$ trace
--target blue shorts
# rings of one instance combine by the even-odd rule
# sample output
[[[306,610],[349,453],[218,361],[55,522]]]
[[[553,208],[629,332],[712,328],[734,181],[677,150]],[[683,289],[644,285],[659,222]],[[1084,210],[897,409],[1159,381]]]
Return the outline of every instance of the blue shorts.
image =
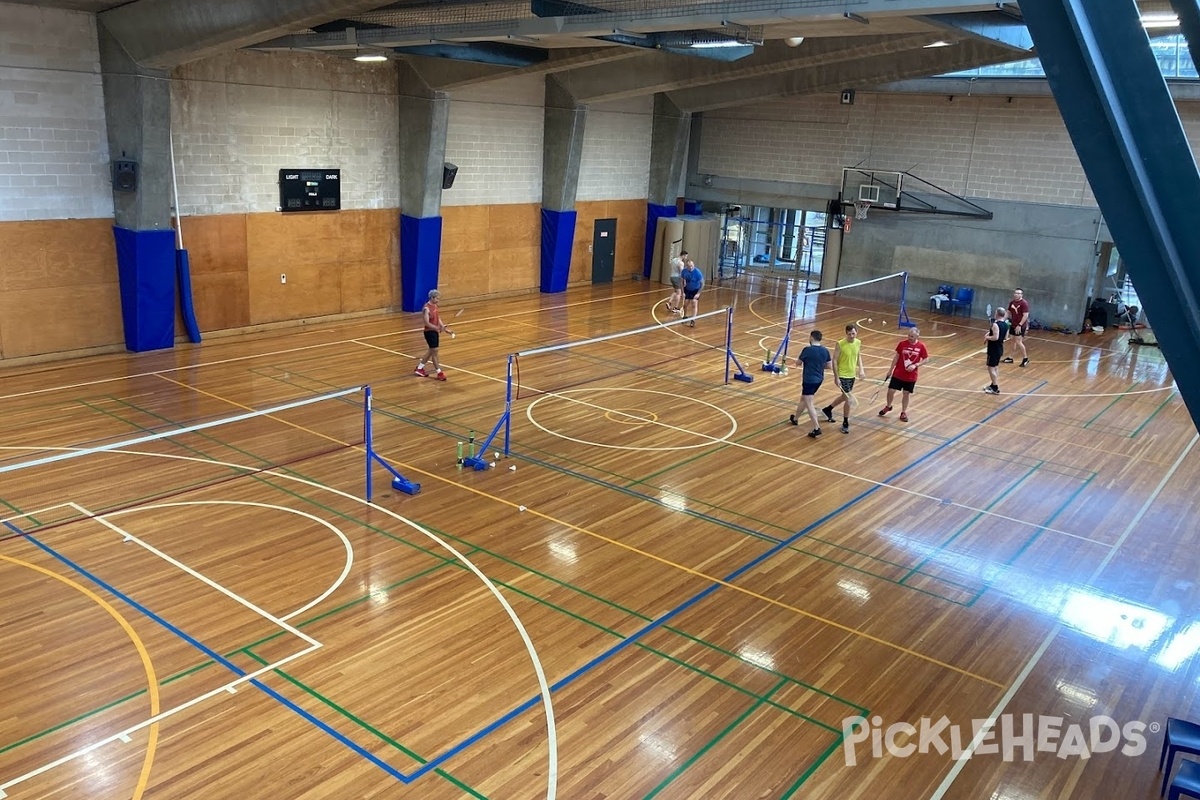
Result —
[[[823,382],[818,382],[812,383],[804,382],[802,385],[802,396],[812,396],[816,394]]]

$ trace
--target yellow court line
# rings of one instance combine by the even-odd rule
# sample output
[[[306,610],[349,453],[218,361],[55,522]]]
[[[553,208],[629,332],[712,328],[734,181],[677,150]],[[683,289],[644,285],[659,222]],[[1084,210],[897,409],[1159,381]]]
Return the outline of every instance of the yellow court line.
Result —
[[[146,674],[151,716],[157,716],[160,712],[159,686],[151,658],[143,642],[126,618],[103,598],[88,588],[70,578],[40,566],[6,555],[0,554],[0,560],[31,569],[61,582],[80,592],[101,607],[119,624],[129,637],[137,650],[140,657]],[[139,800],[143,795],[147,787],[158,740],[158,722],[149,725],[149,735],[146,753],[142,769],[133,796],[133,800]]]
[[[1001,683],[894,643],[745,588],[571,523],[526,507],[525,512],[573,530],[714,583],[719,584],[762,601],[788,610],[801,616],[811,619],[946,669],[1002,689],[1007,687]],[[517,504],[476,488],[449,479],[397,460],[406,470],[456,487],[515,509],[520,508]],[[274,417],[269,417],[286,425],[349,448],[364,451],[363,447],[351,444],[292,422]],[[253,411],[250,407],[190,385],[159,375],[164,380],[242,409]]]

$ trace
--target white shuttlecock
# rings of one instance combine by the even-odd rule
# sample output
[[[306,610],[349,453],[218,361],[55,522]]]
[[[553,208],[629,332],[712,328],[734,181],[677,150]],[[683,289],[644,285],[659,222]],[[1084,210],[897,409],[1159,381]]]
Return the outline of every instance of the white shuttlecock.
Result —
[[[523,505],[519,505],[518,508],[519,512],[523,512],[526,511],[526,507]]]
[[[510,471],[516,471],[517,467],[515,464],[509,466]]]
[[[868,323],[872,323],[873,321],[873,319],[872,318],[868,318],[867,321]]]
[[[455,333],[451,333],[451,337],[452,339],[456,338],[456,334]]]
[[[497,450],[497,452],[494,452],[493,456],[494,460],[498,460],[500,456],[500,455]]]

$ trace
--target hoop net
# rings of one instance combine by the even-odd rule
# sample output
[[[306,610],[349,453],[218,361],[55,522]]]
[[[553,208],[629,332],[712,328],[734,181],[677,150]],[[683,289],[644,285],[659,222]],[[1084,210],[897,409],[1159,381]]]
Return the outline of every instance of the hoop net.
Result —
[[[853,203],[855,210],[855,217],[860,220],[867,220],[869,209],[873,206],[873,201],[860,199],[858,200],[854,200]]]

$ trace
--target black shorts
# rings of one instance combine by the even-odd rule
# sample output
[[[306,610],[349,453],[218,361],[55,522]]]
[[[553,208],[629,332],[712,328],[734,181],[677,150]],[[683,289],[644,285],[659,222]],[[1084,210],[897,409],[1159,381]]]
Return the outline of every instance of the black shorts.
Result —
[[[434,349],[439,348],[439,332],[435,330],[424,330],[424,337],[429,348]]]
[[[1009,333],[1010,336],[1019,337],[1025,337],[1027,330],[1027,326],[1011,326]]]
[[[819,381],[814,383],[804,382],[802,384],[802,396],[814,396],[824,382]]]
[[[987,343],[987,356],[986,365],[989,367],[997,367],[1001,362],[1003,355],[1004,347],[1002,342],[997,342],[991,341]]]
[[[701,289],[690,289],[684,288],[684,295],[686,300],[691,300],[695,299]]]
[[[845,378],[839,377],[837,380],[840,387],[841,391],[847,394],[851,393],[855,384],[855,378]]]
[[[914,392],[916,383],[915,381],[906,381],[893,376],[891,376],[889,384],[889,389],[902,391],[910,394]]]

